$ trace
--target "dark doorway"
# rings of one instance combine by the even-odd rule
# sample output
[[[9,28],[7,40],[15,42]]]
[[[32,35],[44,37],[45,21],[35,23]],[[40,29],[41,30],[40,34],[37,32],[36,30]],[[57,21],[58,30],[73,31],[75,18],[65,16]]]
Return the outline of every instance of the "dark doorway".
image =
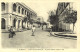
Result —
[[[5,19],[3,17],[1,20],[1,29],[5,29]]]
[[[16,19],[14,19],[13,22],[13,27],[16,27]]]

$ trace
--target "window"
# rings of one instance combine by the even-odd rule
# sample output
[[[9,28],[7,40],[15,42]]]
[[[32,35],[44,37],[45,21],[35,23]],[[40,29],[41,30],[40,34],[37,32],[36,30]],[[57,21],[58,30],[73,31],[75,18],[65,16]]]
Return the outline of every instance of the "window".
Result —
[[[2,9],[0,10],[4,11],[5,9],[5,3],[3,1],[1,4]]]
[[[28,12],[27,11],[27,16],[30,17],[30,13]]]
[[[24,9],[22,7],[22,14],[24,14]]]
[[[13,5],[13,11],[16,12],[16,7],[17,7],[15,3]]]
[[[18,13],[20,13],[20,5],[18,8]]]
[[[4,18],[2,18],[1,21],[1,28],[4,29],[6,28],[6,24],[5,26],[6,22]]]
[[[29,15],[27,11],[27,17]]]
[[[26,14],[26,9],[25,11],[25,16]]]

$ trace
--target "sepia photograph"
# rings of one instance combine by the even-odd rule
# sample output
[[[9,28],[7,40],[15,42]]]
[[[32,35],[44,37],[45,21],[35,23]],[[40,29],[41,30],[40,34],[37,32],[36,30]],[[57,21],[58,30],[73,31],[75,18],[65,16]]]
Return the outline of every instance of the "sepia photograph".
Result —
[[[77,9],[76,2],[56,2],[48,1],[50,2],[44,1],[39,2],[37,1],[32,2],[26,1],[24,2],[1,2],[1,47],[4,48],[54,48],[54,49],[58,48],[69,49],[77,48],[77,24],[76,26],[77,20]]]

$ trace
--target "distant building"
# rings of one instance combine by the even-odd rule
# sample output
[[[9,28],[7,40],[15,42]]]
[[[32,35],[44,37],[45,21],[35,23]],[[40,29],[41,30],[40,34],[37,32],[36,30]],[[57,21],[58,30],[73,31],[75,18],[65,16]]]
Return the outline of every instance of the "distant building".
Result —
[[[23,29],[23,28],[27,28],[28,24],[31,24],[28,22],[31,18],[34,19],[38,16],[37,15],[36,12],[35,12],[27,6],[25,4],[16,2],[17,3],[9,2],[2,2],[1,5],[1,13],[2,11],[1,16],[1,29],[8,30],[9,27],[12,26],[16,28],[16,30]]]
[[[65,14],[70,12],[71,13],[73,9],[73,3],[65,2],[62,2],[58,3],[58,5],[56,13],[58,15],[59,21],[59,27],[58,25],[59,29],[59,30],[64,31],[73,31],[73,24],[65,23],[63,22],[64,18],[68,15],[67,14]],[[71,10],[69,11],[67,12],[67,10]]]

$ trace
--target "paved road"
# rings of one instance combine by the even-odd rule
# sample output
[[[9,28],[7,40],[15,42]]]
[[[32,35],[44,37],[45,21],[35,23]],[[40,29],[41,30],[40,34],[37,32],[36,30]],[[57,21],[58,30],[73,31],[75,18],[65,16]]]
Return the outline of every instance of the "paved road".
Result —
[[[36,29],[35,36],[31,36],[31,32],[32,34],[31,30],[28,30],[23,32],[19,32],[15,33],[18,35],[14,36],[14,38],[8,38],[8,34],[10,33],[2,33],[2,47],[7,48],[76,48],[77,42],[77,40],[67,39],[55,37],[49,36],[49,32],[39,29]]]

